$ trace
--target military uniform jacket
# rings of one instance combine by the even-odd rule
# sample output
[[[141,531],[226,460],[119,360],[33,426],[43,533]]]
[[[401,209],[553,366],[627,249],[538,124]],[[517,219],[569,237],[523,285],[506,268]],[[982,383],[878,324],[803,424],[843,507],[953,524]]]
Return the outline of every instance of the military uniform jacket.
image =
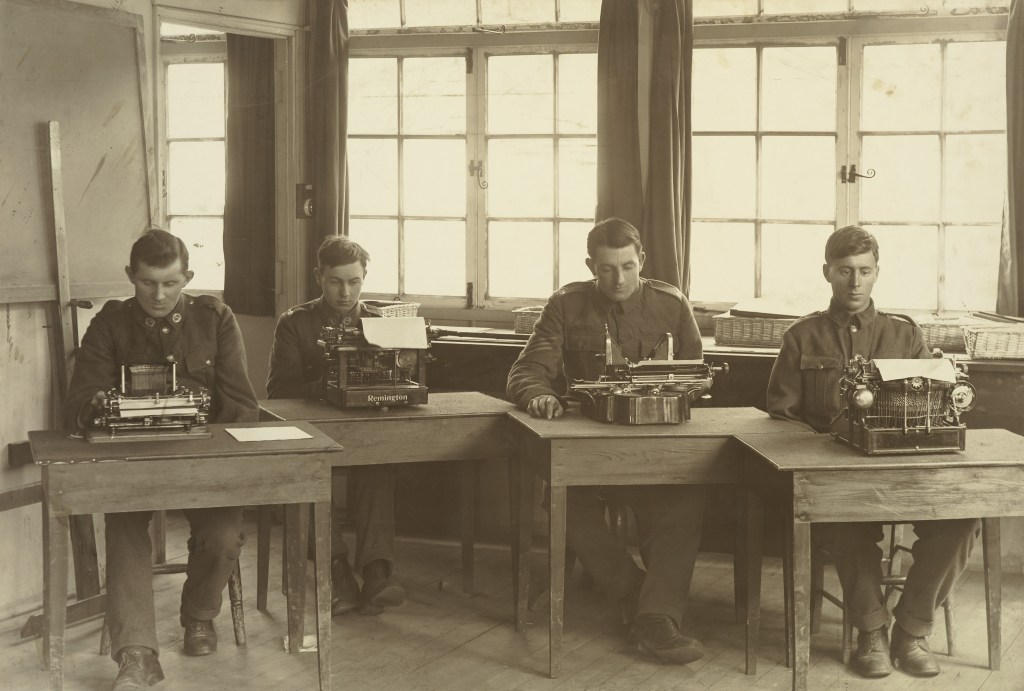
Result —
[[[354,319],[377,316],[368,312],[361,301],[351,324],[344,324],[320,297],[311,301],[294,307],[282,314],[278,321],[270,357],[270,365],[267,384],[268,398],[293,398],[320,399],[322,394],[322,371],[323,349],[317,342],[320,337],[322,326],[333,325],[358,326]]]
[[[781,349],[770,376],[767,397],[768,412],[772,417],[804,422],[819,432],[826,432],[840,411],[839,381],[845,366],[857,354],[867,359],[886,358],[929,358],[930,353],[920,328],[907,318],[876,311],[872,300],[866,311],[851,316],[833,301],[828,310],[812,314],[799,319],[785,332]]]
[[[65,409],[65,420],[70,427],[76,426],[80,410],[99,391],[107,391],[120,384],[120,365],[165,364],[172,358],[177,364],[178,383],[190,388],[205,387],[211,395],[211,422],[223,423],[257,421],[259,408],[247,372],[247,365],[241,333],[231,309],[217,298],[208,295],[192,296],[182,294],[174,310],[165,318],[155,319],[147,315],[133,298],[125,301],[113,300],[106,303],[90,324],[79,349]]]
[[[506,389],[511,401],[524,409],[531,399],[542,394],[563,395],[566,383],[575,380],[595,380],[604,372],[605,332],[621,347],[623,355],[632,362],[651,357],[666,332],[673,335],[674,357],[681,359],[699,359],[703,356],[700,335],[688,301],[677,288],[669,284],[649,279],[640,279],[639,289],[623,303],[612,302],[599,291],[596,280],[567,284],[550,297],[525,348],[510,370]]]

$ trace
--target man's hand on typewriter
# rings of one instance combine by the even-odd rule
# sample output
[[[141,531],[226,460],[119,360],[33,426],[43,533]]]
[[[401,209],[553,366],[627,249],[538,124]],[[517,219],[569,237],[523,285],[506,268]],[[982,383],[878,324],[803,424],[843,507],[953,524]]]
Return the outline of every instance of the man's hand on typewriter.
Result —
[[[85,404],[80,411],[77,422],[80,428],[90,427],[94,419],[104,411],[104,406],[108,396],[105,391],[97,391],[87,404]]]
[[[531,416],[550,419],[560,417],[564,414],[564,408],[556,396],[548,394],[544,394],[535,397],[528,402],[527,411]]]

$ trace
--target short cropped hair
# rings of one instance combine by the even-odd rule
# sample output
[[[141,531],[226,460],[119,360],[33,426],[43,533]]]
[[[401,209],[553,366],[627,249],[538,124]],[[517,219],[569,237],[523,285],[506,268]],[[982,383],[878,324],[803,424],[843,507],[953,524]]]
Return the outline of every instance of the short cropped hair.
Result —
[[[588,234],[587,243],[588,255],[593,259],[598,247],[604,246],[616,249],[631,245],[636,249],[638,256],[642,251],[642,247],[639,232],[632,224],[621,218],[612,217],[598,222]]]
[[[318,267],[327,268],[360,262],[365,272],[369,259],[369,254],[363,247],[351,240],[347,236],[335,235],[326,238],[320,246],[317,252]]]
[[[849,225],[834,231],[827,240],[825,248],[825,260],[827,264],[831,264],[835,261],[845,257],[863,254],[870,251],[873,255],[877,263],[879,259],[879,248],[876,238],[870,233],[857,225]]]
[[[189,264],[189,253],[186,245],[180,238],[158,227],[150,227],[133,243],[130,254],[130,268],[135,272],[141,263],[158,268],[166,268],[180,258],[182,271],[187,273]]]

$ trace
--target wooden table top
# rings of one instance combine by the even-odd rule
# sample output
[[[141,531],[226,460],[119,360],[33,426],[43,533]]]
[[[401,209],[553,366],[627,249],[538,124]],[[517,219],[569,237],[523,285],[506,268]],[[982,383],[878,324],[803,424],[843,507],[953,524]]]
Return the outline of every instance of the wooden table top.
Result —
[[[873,470],[917,468],[934,468],[976,466],[1024,466],[1024,437],[1002,429],[968,429],[966,439],[966,450],[949,453],[866,455],[826,434],[798,437],[787,435],[750,435],[738,433],[737,438],[762,457],[777,470],[785,472],[855,470]]]
[[[342,447],[310,423],[303,421],[288,422],[209,424],[210,438],[183,438],[179,437],[116,442],[90,443],[83,438],[65,431],[38,431],[28,432],[34,460],[37,465],[89,463],[111,461],[140,461],[176,458],[233,457],[264,456],[274,454],[300,454],[341,451]],[[295,426],[311,436],[304,439],[249,442],[240,442],[225,431],[230,428],[274,427]]]
[[[714,437],[720,438],[744,435],[781,434],[800,436],[814,436],[807,428],[790,422],[772,419],[764,412],[753,407],[733,408],[695,408],[691,410],[691,420],[677,424],[623,425],[600,422],[584,416],[574,404],[563,417],[554,419],[535,418],[523,411],[514,408],[509,411],[514,422],[542,439],[586,438],[590,439],[633,438]]]
[[[511,403],[477,392],[458,392],[436,393],[430,392],[427,404],[419,405],[390,407],[387,411],[367,408],[343,409],[321,401],[305,399],[269,399],[259,401],[261,409],[280,420],[304,420],[312,422],[352,421],[376,421],[405,419],[485,416],[504,415],[514,409]]]

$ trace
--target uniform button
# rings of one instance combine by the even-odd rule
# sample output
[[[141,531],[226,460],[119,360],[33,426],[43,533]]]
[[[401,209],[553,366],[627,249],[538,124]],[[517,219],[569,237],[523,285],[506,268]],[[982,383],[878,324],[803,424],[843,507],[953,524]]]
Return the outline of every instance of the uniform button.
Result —
[[[343,324],[345,325],[349,325],[350,324],[352,320],[351,317],[345,317],[343,320]]]
[[[211,362],[211,360],[207,359],[205,362],[205,364],[209,366],[209,365],[213,364]]]
[[[151,327],[155,326],[155,321],[152,317],[147,317],[144,322],[146,326]]]
[[[182,319],[182,315],[179,313],[174,313],[171,317],[172,322],[177,323],[175,324],[180,323]]]
[[[164,334],[169,334],[170,330],[169,327],[165,326],[164,325],[161,329],[161,332]]]
[[[851,324],[850,327],[850,331],[854,333],[858,332],[858,328],[855,324]]]

